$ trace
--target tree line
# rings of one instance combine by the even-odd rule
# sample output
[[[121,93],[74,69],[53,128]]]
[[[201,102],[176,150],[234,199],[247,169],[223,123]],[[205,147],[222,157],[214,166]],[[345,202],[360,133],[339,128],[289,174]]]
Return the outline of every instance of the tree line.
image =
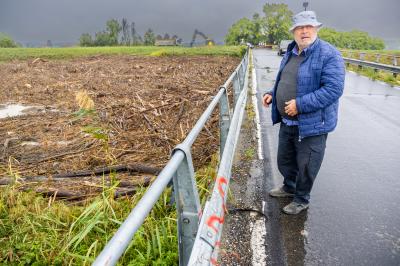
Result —
[[[0,47],[6,48],[10,48],[19,47],[19,46],[9,35],[0,32]]]
[[[237,45],[248,42],[253,44],[264,43],[276,44],[282,40],[291,38],[291,35],[289,31],[292,21],[293,12],[284,4],[270,4],[268,3],[263,6],[263,16],[257,13],[254,14],[252,19],[243,18],[233,24],[225,37],[226,44],[231,45]]]
[[[156,40],[168,39],[172,38],[177,40],[177,43],[181,43],[183,40],[176,35],[171,36],[167,33],[165,33],[164,36],[158,35],[156,36],[155,32],[150,28],[144,33],[143,38],[138,33],[134,22],[129,23],[127,19],[123,18],[120,24],[116,19],[107,20],[106,25],[106,29],[96,33],[93,38],[89,33],[84,33],[81,35],[79,40],[80,46],[113,46],[122,45],[127,46],[134,45],[154,45]]]
[[[383,40],[379,38],[369,36],[369,34],[365,32],[354,30],[347,32],[340,32],[335,30],[331,28],[322,28],[318,34],[321,39],[325,40],[339,48],[353,49],[360,50],[381,50],[385,48],[385,45]]]
[[[242,18],[233,24],[225,37],[226,44],[231,45],[237,45],[245,43],[259,44],[260,43],[277,44],[282,40],[293,39],[292,35],[289,31],[292,24],[293,13],[286,4],[270,4],[268,3],[263,6],[263,16],[257,13],[253,15],[252,19]],[[356,30],[345,32],[340,32],[330,28],[322,28],[319,32],[319,37],[340,48],[373,50],[378,49],[384,49],[385,45],[382,39],[371,37],[368,33]]]

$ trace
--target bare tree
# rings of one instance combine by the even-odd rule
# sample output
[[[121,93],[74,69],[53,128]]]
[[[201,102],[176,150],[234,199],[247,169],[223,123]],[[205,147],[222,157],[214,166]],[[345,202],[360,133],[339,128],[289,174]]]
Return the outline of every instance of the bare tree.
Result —
[[[126,18],[123,18],[122,21],[122,35],[121,44],[126,45],[130,45],[131,40],[130,35],[130,31],[129,27],[130,27],[128,22]]]
[[[141,36],[138,34],[137,33],[135,28],[135,24],[133,21],[131,24],[131,33],[132,41],[132,45],[141,45],[139,44],[143,43]]]

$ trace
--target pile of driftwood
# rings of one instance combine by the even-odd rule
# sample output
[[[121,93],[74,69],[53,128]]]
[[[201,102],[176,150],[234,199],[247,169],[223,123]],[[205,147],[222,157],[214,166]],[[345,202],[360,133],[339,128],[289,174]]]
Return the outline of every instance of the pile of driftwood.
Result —
[[[0,85],[0,103],[18,103],[33,106],[25,115],[0,119],[0,185],[19,181],[21,189],[34,189],[43,194],[71,198],[79,198],[97,193],[104,188],[104,176],[114,172],[119,181],[120,195],[133,193],[137,185],[147,185],[168,160],[172,148],[182,141],[205,109],[218,89],[239,62],[238,58],[222,57],[147,57],[125,56],[107,57],[103,56],[67,61],[54,61],[16,62],[4,64],[0,70],[0,75],[4,81]],[[216,112],[201,133],[192,150],[196,167],[204,164],[218,150],[218,118]],[[76,96],[85,91],[86,102]],[[91,108],[82,108],[86,104]]]

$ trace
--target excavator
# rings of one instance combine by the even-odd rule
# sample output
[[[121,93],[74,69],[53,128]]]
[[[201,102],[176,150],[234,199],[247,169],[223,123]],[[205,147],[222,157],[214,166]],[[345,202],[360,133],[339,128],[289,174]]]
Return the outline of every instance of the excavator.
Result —
[[[191,44],[190,42],[190,47],[193,47],[194,44],[196,39],[197,35],[199,35],[204,38],[205,42],[205,45],[210,46],[216,45],[215,44],[214,40],[213,40],[208,37],[203,33],[196,29],[195,29],[192,39]]]

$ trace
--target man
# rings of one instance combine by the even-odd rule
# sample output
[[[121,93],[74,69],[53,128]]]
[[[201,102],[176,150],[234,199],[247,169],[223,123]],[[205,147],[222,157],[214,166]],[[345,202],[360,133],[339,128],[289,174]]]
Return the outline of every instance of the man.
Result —
[[[283,186],[273,189],[268,193],[273,197],[293,197],[293,201],[282,209],[284,213],[291,214],[297,214],[308,208],[312,186],[322,163],[328,133],[334,130],[337,124],[338,106],[338,99],[343,94],[345,72],[344,63],[339,51],[327,42],[318,39],[317,34],[322,24],[317,21],[316,14],[312,11],[303,11],[293,17],[293,25],[290,30],[293,34],[294,40],[288,47],[287,53],[283,57],[273,90],[263,95],[263,106],[268,107],[272,102],[272,118],[273,124],[280,123],[279,140],[277,160],[279,170],[284,177]]]

